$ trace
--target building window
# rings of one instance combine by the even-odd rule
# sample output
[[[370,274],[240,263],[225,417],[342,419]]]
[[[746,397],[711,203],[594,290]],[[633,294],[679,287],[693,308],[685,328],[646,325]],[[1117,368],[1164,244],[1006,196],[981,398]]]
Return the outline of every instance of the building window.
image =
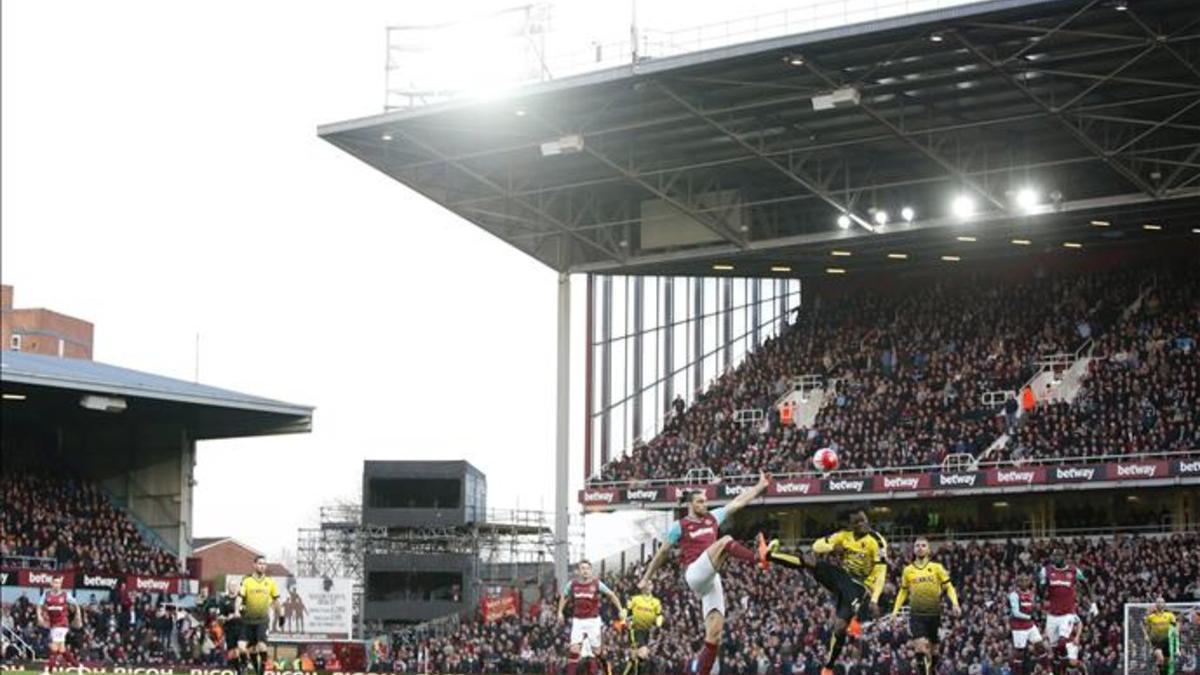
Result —
[[[58,355],[60,358],[64,356],[65,350],[65,341],[61,338],[59,338],[58,343]]]
[[[14,351],[21,351],[21,335],[13,334],[10,339],[10,348]]]

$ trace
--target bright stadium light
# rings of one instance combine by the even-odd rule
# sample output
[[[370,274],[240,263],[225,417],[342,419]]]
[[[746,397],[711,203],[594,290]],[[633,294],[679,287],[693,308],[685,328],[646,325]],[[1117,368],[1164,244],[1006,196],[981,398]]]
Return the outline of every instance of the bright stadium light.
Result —
[[[903,220],[907,223],[913,222],[915,215],[914,209],[906,206],[902,208],[901,213]]]
[[[1037,208],[1040,200],[1037,192],[1030,188],[1022,188],[1017,193],[1015,199],[1018,207],[1025,212],[1029,212]]]
[[[952,200],[951,209],[954,216],[960,219],[965,219],[974,215],[976,206],[974,200],[970,197],[966,195],[959,195]]]
[[[849,216],[845,214],[841,214],[837,219],[837,225],[842,229],[848,229],[851,224],[851,220]]]
[[[880,209],[874,212],[874,220],[878,226],[885,226],[888,222],[889,217],[885,210]]]

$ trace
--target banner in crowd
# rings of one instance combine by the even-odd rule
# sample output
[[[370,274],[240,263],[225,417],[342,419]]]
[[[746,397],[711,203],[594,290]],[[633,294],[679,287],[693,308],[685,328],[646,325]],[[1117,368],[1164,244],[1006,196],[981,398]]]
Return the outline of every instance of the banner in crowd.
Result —
[[[772,479],[765,496],[800,502],[812,497],[830,498],[864,495],[879,497],[970,492],[984,493],[991,489],[1034,488],[1059,484],[1109,483],[1136,480],[1165,480],[1200,477],[1200,457],[1171,461],[1156,459],[1123,461],[1104,464],[1067,464],[997,467],[982,471],[938,471],[886,474],[783,478]],[[581,504],[593,511],[602,511],[624,504],[643,504],[661,506],[676,504],[684,490],[704,490],[708,499],[726,502],[754,486],[750,483],[719,482],[705,486],[665,486],[584,488],[578,495]]]
[[[481,614],[484,622],[496,621],[509,616],[519,616],[521,604],[519,592],[515,589],[505,589],[495,594],[486,594],[481,599]]]
[[[280,592],[279,600],[286,622],[282,631],[273,625],[270,633],[273,639],[287,641],[335,640],[349,638],[352,630],[352,580],[345,578],[315,577],[273,577]],[[242,575],[229,575],[226,582],[240,584]]]

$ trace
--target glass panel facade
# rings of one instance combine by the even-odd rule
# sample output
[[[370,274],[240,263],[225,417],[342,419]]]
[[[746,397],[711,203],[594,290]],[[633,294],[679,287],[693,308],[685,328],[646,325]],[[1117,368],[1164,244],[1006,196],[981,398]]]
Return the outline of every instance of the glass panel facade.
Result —
[[[651,440],[663,426],[677,397],[686,405],[728,369],[736,368],[761,342],[777,334],[784,321],[792,321],[801,301],[801,281],[794,279],[596,276],[592,284],[592,334],[588,336],[592,367],[587,385],[592,388],[591,466],[584,467],[588,477],[597,473],[603,464],[624,454],[638,443]]]

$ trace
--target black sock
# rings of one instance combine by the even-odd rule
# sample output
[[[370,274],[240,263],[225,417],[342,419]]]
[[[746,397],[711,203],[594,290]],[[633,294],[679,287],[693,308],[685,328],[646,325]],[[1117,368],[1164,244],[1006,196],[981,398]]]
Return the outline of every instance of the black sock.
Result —
[[[927,656],[928,662],[928,672],[932,675],[936,672],[937,657],[936,652],[931,651]]]
[[[928,667],[925,654],[918,651],[915,655],[916,668],[915,675],[929,675]]]
[[[826,667],[833,669],[846,643],[846,636],[844,632],[836,632],[833,637],[828,658],[826,663]]]

